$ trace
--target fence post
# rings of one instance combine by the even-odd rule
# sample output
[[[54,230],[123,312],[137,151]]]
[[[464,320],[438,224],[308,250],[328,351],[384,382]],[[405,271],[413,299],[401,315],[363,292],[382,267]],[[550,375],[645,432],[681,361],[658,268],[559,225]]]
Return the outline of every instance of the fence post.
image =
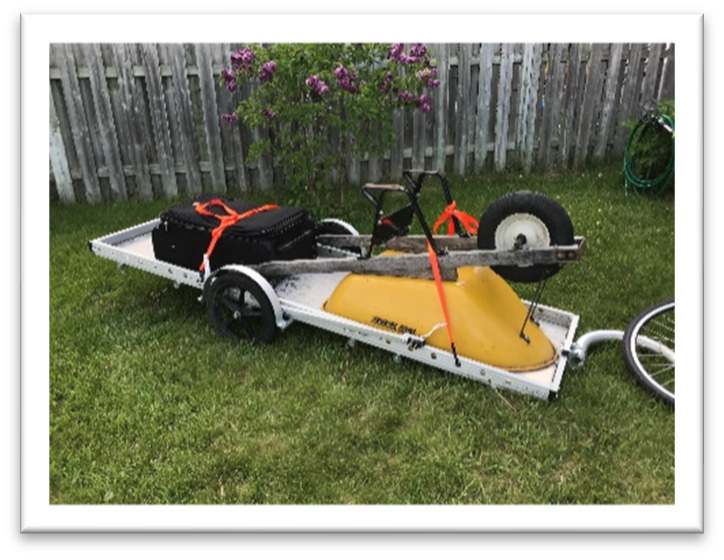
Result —
[[[167,114],[167,109],[163,87],[157,48],[155,44],[141,44],[141,51],[149,103],[149,110],[152,120],[154,137],[159,158],[163,191],[166,197],[173,197],[178,194],[178,190],[175,172],[175,164]]]
[[[575,150],[575,144],[577,132],[577,118],[580,119],[580,101],[583,89],[581,78],[581,45],[573,43],[570,47],[566,67],[566,94],[564,114],[565,116],[562,126],[562,133],[561,148],[559,151],[559,162],[564,167],[568,167],[571,156],[571,149]]]
[[[236,184],[240,192],[246,192],[248,188],[248,184],[246,172],[243,142],[241,134],[241,122],[222,126],[222,138],[230,147],[232,154],[232,159],[236,173]],[[220,95],[219,110],[223,113],[232,113],[236,110],[238,91],[235,93],[230,92],[223,88]],[[223,44],[220,50],[221,64],[225,66],[230,60],[230,56],[232,52],[232,48],[230,44]]]
[[[657,101],[657,96],[658,91],[657,84],[658,72],[663,50],[663,44],[657,43],[649,45],[649,50],[645,68],[645,73],[642,86],[642,100],[644,103],[650,101]]]
[[[657,96],[658,100],[674,98],[675,92],[675,44],[670,44],[665,53],[664,68],[663,66],[662,76]]]
[[[148,162],[144,144],[144,136],[141,123],[144,116],[142,109],[136,98],[140,93],[133,95],[136,87],[133,69],[133,62],[128,52],[129,46],[124,44],[114,44],[111,48],[113,64],[116,68],[118,84],[118,92],[122,113],[117,123],[117,129],[119,140],[127,145],[131,155],[137,192],[140,199],[149,200],[153,198],[152,186]]]
[[[630,50],[622,90],[620,108],[618,113],[617,126],[614,142],[614,153],[619,154],[623,152],[628,136],[628,130],[625,125],[628,120],[638,114],[641,79],[640,69],[641,69],[643,44],[632,44]]]
[[[55,179],[56,187],[60,201],[64,203],[75,203],[76,199],[64,144],[62,136],[59,129],[59,123],[52,94],[52,90],[49,93],[49,123],[50,127],[49,144],[50,159],[51,165]]]
[[[478,91],[476,125],[475,154],[475,168],[476,172],[482,171],[487,157],[488,147],[488,134],[490,122],[493,66],[493,61],[496,45],[488,43],[481,44],[479,57],[480,63],[479,70]]]
[[[503,171],[506,166],[508,142],[508,135],[511,91],[512,87],[513,67],[514,56],[513,55],[513,45],[510,43],[504,43],[502,47],[500,67],[500,77],[498,87],[498,98],[496,114],[494,158],[494,163],[496,171]]]
[[[458,82],[455,121],[456,132],[455,137],[455,153],[454,157],[455,165],[455,172],[461,175],[465,174],[467,164],[468,140],[468,132],[467,128],[468,120],[466,113],[470,108],[470,62],[472,46],[470,43],[460,44],[458,60]]]
[[[108,169],[111,191],[116,199],[127,200],[127,191],[125,175],[118,142],[113,114],[101,51],[99,44],[85,44],[81,46],[89,68],[89,73],[93,102],[98,119],[101,139],[101,145]]]
[[[565,44],[555,43],[550,45],[548,56],[547,72],[545,90],[545,103],[542,121],[539,151],[539,159],[544,169],[548,169],[554,159],[554,143],[559,150],[561,147],[559,126],[561,117],[561,93],[564,82],[564,67],[561,60]]]
[[[199,164],[199,153],[193,119],[193,109],[186,70],[187,63],[183,44],[170,44],[165,46],[171,69],[173,114],[176,120],[181,137],[180,142],[182,148],[186,175],[186,187],[188,194],[197,195],[202,192],[202,179]]]
[[[450,47],[446,44],[438,44],[438,78],[441,82],[436,94],[435,103],[435,147],[433,159],[438,170],[444,172],[446,167],[447,145],[447,114],[449,99],[448,90],[449,68],[449,56],[448,51]],[[398,130],[398,135],[403,134],[404,127],[395,128]]]
[[[86,200],[91,203],[101,202],[102,197],[97,172],[96,160],[91,142],[90,131],[85,111],[77,73],[75,56],[73,52],[73,45],[65,44],[59,50],[59,59],[64,98],[70,119],[73,139],[81,170]]]
[[[540,75],[542,45],[538,43],[525,43],[523,49],[523,57],[521,69],[521,78],[518,127],[517,134],[517,147],[526,173],[530,173],[533,163],[533,155],[535,144],[535,129],[536,111],[538,100],[538,90]]]
[[[403,170],[404,148],[404,110],[401,108],[395,108],[393,115],[393,127],[395,134],[390,155],[390,173],[392,178],[397,179],[401,179]],[[357,185],[359,181],[359,171],[357,177],[357,182],[353,184]],[[357,165],[359,169],[359,163]]]
[[[623,48],[623,43],[611,44],[605,88],[604,100],[600,120],[598,141],[594,151],[594,160],[598,161],[602,161],[605,156],[608,143],[611,122],[619,89],[619,77]]]
[[[412,167],[418,169],[423,169],[425,166],[425,146],[426,142],[425,117],[421,110],[417,109],[413,111],[413,137],[412,160]]]
[[[199,76],[204,127],[211,170],[212,187],[215,191],[224,193],[227,191],[221,140],[221,136],[217,106],[216,87],[209,44],[196,44],[196,54]]]
[[[586,162],[594,115],[598,101],[601,95],[602,74],[601,67],[604,48],[603,44],[597,43],[592,47],[586,70],[586,80],[583,101],[583,105],[580,116],[577,137],[577,143],[574,156],[574,165],[577,169]]]

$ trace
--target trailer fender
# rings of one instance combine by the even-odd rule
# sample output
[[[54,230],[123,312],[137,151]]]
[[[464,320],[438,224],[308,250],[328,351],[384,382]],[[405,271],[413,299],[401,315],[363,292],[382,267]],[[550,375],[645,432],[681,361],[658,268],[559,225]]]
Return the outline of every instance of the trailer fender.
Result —
[[[226,265],[216,270],[204,283],[204,294],[207,294],[207,289],[213,279],[232,272],[246,276],[260,287],[268,298],[274,311],[276,323],[280,329],[284,329],[291,323],[290,319],[286,317],[282,309],[280,301],[274,289],[265,277],[256,271],[243,265],[234,264],[232,265]]]

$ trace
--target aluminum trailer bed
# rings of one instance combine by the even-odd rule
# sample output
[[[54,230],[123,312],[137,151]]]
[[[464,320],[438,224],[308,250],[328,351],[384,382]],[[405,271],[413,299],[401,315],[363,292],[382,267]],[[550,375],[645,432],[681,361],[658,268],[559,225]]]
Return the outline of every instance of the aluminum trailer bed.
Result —
[[[568,351],[573,343],[579,320],[579,315],[544,305],[536,305],[533,317],[556,348],[558,360],[545,368],[524,373],[514,373],[459,355],[460,365],[456,365],[452,353],[438,348],[425,345],[423,340],[414,335],[394,333],[350,320],[324,311],[322,306],[348,272],[303,273],[280,277],[273,285],[253,268],[240,265],[232,265],[221,268],[241,272],[257,281],[269,297],[275,310],[277,326],[284,331],[294,320],[344,336],[352,343],[356,341],[388,351],[395,355],[426,364],[438,369],[475,380],[492,387],[512,390],[542,399],[557,397],[568,360]],[[172,281],[176,286],[185,285],[203,291],[205,280],[198,271],[163,262],[155,258],[150,234],[159,221],[155,219],[90,241],[88,245],[94,254],[115,262],[119,265],[138,269]],[[345,250],[319,244],[320,257],[345,259],[345,262],[355,258]]]

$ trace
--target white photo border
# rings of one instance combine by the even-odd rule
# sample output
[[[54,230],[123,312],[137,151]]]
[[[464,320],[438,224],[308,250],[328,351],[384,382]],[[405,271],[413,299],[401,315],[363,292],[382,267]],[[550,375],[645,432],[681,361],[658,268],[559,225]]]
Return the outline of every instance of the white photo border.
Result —
[[[63,531],[225,531],[354,531],[615,532],[699,532],[703,530],[703,164],[703,15],[284,15],[22,15],[21,23],[22,90],[21,185],[21,530],[28,532]],[[675,425],[675,501],[674,505],[558,506],[496,505],[439,506],[282,506],[260,505],[190,506],[49,505],[49,257],[49,231],[37,224],[49,224],[48,169],[43,163],[48,147],[48,79],[43,77],[49,66],[50,43],[105,42],[249,42],[615,42],[660,42],[676,44],[676,99],[687,101],[677,103],[676,164],[677,183],[683,187],[675,201],[675,244],[677,319],[676,346],[688,381],[678,385]]]

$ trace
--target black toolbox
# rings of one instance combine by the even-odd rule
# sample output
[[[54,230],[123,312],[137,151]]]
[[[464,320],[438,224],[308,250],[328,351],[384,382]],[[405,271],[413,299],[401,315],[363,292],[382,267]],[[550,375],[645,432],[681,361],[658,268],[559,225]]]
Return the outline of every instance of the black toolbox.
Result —
[[[306,210],[292,207],[277,207],[240,220],[226,228],[219,239],[210,257],[211,271],[227,264],[254,264],[274,260],[290,260],[316,257],[315,222]],[[199,270],[211,239],[211,232],[220,225],[220,220],[214,217],[202,215],[196,211],[194,204],[176,205],[160,214],[160,224],[151,232],[155,258],[187,268]],[[261,206],[256,204],[220,198],[224,204],[240,214]],[[206,209],[221,216],[228,213],[219,205],[209,205]],[[216,197],[199,197],[195,202],[205,203]]]

